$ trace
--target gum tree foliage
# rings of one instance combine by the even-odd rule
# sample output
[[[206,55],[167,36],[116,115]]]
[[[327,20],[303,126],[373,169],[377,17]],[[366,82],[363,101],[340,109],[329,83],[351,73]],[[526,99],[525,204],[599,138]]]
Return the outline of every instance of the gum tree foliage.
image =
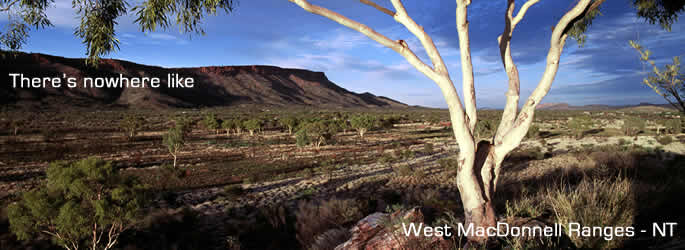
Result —
[[[250,136],[253,136],[255,132],[256,131],[260,130],[262,126],[262,121],[258,119],[251,119],[243,122],[243,127],[249,132]]]
[[[96,66],[100,57],[119,49],[119,41],[116,37],[115,28],[119,18],[125,15],[130,11],[135,13],[136,17],[135,21],[143,32],[154,31],[158,28],[167,29],[173,24],[178,24],[180,32],[194,32],[200,34],[204,34],[201,24],[204,17],[208,15],[215,15],[222,11],[229,13],[233,11],[238,1],[230,0],[147,0],[139,4],[135,1],[117,0],[73,0],[72,5],[80,20],[79,26],[74,30],[74,34],[79,37],[85,46],[88,57],[86,63]],[[38,29],[53,25],[46,14],[46,10],[54,5],[54,0],[0,0],[0,12],[8,13],[9,23],[4,30],[0,30],[0,49],[5,49],[13,51],[19,50],[28,41],[30,28]]]
[[[167,148],[169,152],[173,158],[173,166],[176,167],[177,165],[177,157],[185,143],[185,134],[183,130],[185,127],[177,125],[169,129],[165,135],[163,135],[163,143]]]
[[[207,113],[202,121],[202,125],[208,130],[214,132],[218,134],[221,124],[220,120],[215,117],[217,116],[213,113]]]
[[[145,121],[144,117],[138,115],[132,114],[126,114],[120,123],[121,128],[124,130],[129,140],[133,139],[141,129],[143,129],[145,122]]]
[[[225,130],[226,134],[226,136],[228,136],[230,135],[230,131],[234,129],[232,119],[225,119],[227,120],[223,120],[221,124],[221,128]]]
[[[111,162],[103,161],[92,157],[75,162],[56,162],[51,164],[47,170],[47,182],[39,188],[23,193],[21,199],[8,207],[8,214],[10,225],[10,230],[21,240],[33,239],[38,234],[44,234],[50,236],[53,242],[67,249],[77,249],[81,247],[86,247],[92,249],[111,249],[116,245],[120,234],[131,227],[140,217],[143,206],[143,186],[138,182],[130,177],[121,175]]]
[[[174,127],[178,129],[184,137],[187,137],[192,131],[193,133],[193,127],[194,121],[186,116],[177,116],[174,120]]]
[[[284,117],[279,121],[282,126],[288,130],[288,134],[292,134],[293,129],[298,125],[298,121],[297,117],[290,115],[292,116],[286,116]]]
[[[351,116],[350,123],[351,127],[355,129],[358,133],[361,138],[363,138],[365,133],[373,128],[376,123],[377,118],[373,116],[368,114],[359,114],[361,115],[356,115],[352,117]]]
[[[654,60],[650,60],[651,51],[644,48],[636,42],[631,40],[629,43],[640,55],[640,60],[649,64],[652,68],[652,70],[647,77],[643,79],[643,83],[653,89],[656,93],[660,95],[684,115],[685,113],[685,74],[681,73],[680,62],[680,57],[678,56],[672,57],[673,64],[667,64],[662,68],[658,68]]]

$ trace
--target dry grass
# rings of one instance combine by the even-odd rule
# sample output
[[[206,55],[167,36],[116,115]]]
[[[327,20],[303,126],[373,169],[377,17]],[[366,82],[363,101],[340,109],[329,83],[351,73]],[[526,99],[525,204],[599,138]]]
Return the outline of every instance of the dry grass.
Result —
[[[320,203],[312,201],[301,202],[296,213],[296,237],[299,243],[305,248],[309,248],[316,242],[322,243],[322,241],[329,242],[331,238],[340,239],[339,235],[334,237],[331,235],[318,237],[322,234],[332,229],[341,229],[350,224],[355,223],[365,215],[366,209],[361,203],[353,199],[331,199]]]
[[[632,226],[636,215],[636,204],[634,195],[631,189],[632,185],[631,180],[624,178],[619,178],[614,180],[585,179],[578,185],[572,188],[564,186],[557,188],[549,188],[545,194],[545,202],[554,212],[556,222],[565,227],[571,222],[576,222],[583,226],[620,227]],[[625,239],[618,237],[608,241],[601,237],[585,237],[572,234],[568,236],[578,248],[609,249],[620,247]]]

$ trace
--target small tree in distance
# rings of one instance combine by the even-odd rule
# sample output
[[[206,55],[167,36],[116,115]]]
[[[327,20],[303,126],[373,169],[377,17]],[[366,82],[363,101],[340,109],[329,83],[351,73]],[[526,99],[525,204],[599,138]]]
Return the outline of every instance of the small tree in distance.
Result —
[[[120,124],[120,125],[125,132],[128,139],[130,140],[134,139],[138,132],[143,128],[145,121],[145,119],[141,116],[140,116],[133,114],[126,114]]]
[[[350,123],[351,127],[355,129],[358,133],[361,138],[363,138],[365,133],[371,129],[372,129],[375,123],[376,123],[376,119],[375,117],[368,114],[363,114],[354,116],[350,119]]]
[[[20,201],[12,204],[8,207],[8,215],[10,223],[10,230],[21,240],[33,239],[36,234],[44,234],[50,236],[55,243],[67,249],[74,250],[86,245],[89,249],[112,249],[117,243],[120,234],[134,225],[141,214],[144,199],[141,195],[144,188],[134,179],[120,175],[118,170],[110,163],[92,157],[76,162],[56,162],[51,164],[47,170],[47,181],[45,185],[23,194]]]
[[[169,129],[167,133],[163,137],[163,143],[167,148],[169,152],[173,158],[173,166],[176,167],[177,165],[177,157],[185,143],[185,136],[182,127],[175,126]]]
[[[219,131],[221,124],[214,113],[208,113],[203,120],[202,123],[206,129],[217,134],[219,133]]]
[[[286,116],[281,119],[280,122],[283,127],[287,128],[289,136],[290,135],[292,135],[293,130],[298,124],[298,120],[296,117],[292,116]]]
[[[253,136],[255,132],[256,131],[260,130],[262,126],[261,121],[257,119],[251,119],[244,122],[243,123],[243,127],[249,131],[250,136]]]

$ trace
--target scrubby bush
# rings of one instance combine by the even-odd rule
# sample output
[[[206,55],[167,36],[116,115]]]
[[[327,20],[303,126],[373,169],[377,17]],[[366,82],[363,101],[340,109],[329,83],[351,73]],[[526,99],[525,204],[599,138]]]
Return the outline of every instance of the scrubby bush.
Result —
[[[202,121],[202,125],[209,131],[214,132],[218,134],[219,129],[221,125],[221,120],[217,119],[215,114],[213,113],[207,113]]]
[[[576,139],[581,139],[584,135],[585,130],[589,129],[592,125],[592,121],[590,117],[585,115],[582,116],[578,116],[574,117],[573,116],[571,121],[569,121],[568,125],[573,135]]]
[[[495,126],[494,121],[486,119],[481,120],[477,121],[475,130],[476,138],[485,139],[485,138],[489,138],[493,136],[495,132]]]
[[[301,129],[295,134],[296,140],[296,145],[299,147],[304,147],[310,144],[311,141],[307,133],[307,130],[305,129]]]
[[[432,143],[425,143],[424,145],[423,152],[424,154],[429,155],[434,153],[434,148]]]
[[[644,120],[643,120],[638,117],[635,117],[631,116],[624,119],[624,123],[622,128],[624,135],[630,136],[634,136],[638,134],[643,130],[645,129],[645,124]]]
[[[665,135],[666,136],[661,136],[655,137],[656,141],[663,145],[667,145],[671,143],[672,143],[673,139],[671,136]]]
[[[681,133],[682,131],[682,120],[678,119],[670,119],[666,121],[665,121],[664,125],[665,127],[666,133],[677,134]]]
[[[368,114],[360,114],[362,115],[357,115],[351,118],[350,123],[353,129],[357,130],[357,131],[360,137],[363,138],[365,133],[373,128],[374,125],[376,121],[376,117],[372,116]]]
[[[347,133],[348,130],[352,129],[352,127],[350,123],[347,119],[341,118],[339,118],[335,120],[336,123],[339,128],[343,133]]]
[[[52,238],[55,243],[67,249],[76,249],[80,247],[96,249],[111,249],[117,244],[118,238],[122,231],[129,229],[138,219],[143,207],[142,186],[132,178],[122,176],[112,164],[95,158],[89,158],[74,162],[56,162],[51,164],[47,170],[47,183],[37,189],[23,193],[21,200],[9,206],[8,211],[11,231],[21,240],[33,239],[37,234],[44,234]]]
[[[134,139],[137,134],[143,127],[145,123],[145,119],[141,116],[140,116],[133,114],[126,114],[123,119],[120,123],[120,127],[124,130],[125,134],[129,140],[130,140]]]
[[[540,127],[536,125],[532,124],[527,132],[526,137],[530,139],[535,139],[539,137],[540,133]]]

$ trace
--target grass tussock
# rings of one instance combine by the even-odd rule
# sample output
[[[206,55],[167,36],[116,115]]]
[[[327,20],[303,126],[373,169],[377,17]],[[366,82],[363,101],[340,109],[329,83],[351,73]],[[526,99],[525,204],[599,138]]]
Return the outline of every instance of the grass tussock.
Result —
[[[339,233],[326,232],[333,229],[342,229],[351,224],[355,223],[366,215],[366,208],[362,203],[352,199],[332,199],[318,203],[313,201],[305,201],[300,203],[296,215],[296,237],[301,246],[307,249],[314,245],[314,243],[318,242],[317,246],[322,247],[325,245],[334,245],[334,243],[341,243],[331,239],[340,239],[344,238]]]
[[[631,189],[632,183],[628,178],[619,178],[614,180],[584,179],[580,184],[573,188],[565,187],[550,189],[545,193],[547,206],[553,210],[556,222],[565,227],[572,222],[576,222],[583,226],[619,227],[627,227],[632,225],[636,214],[636,203]],[[606,240],[601,237],[586,237],[573,234],[568,235],[577,248],[610,249],[620,247],[625,239],[618,237],[611,240]]]

